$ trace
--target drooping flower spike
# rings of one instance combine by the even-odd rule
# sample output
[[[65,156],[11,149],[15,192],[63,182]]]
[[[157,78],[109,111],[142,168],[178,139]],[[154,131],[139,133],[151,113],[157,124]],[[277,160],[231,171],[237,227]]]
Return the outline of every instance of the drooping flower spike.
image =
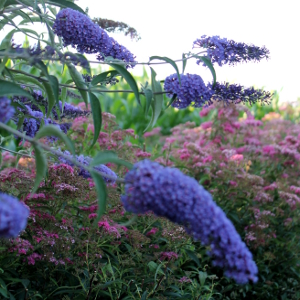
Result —
[[[7,194],[5,194],[0,191],[0,238],[10,238],[17,237],[21,231],[25,229],[27,224],[27,219],[29,215],[29,209],[22,203],[16,198]]]
[[[264,58],[269,58],[269,50],[264,47],[259,47],[252,45],[248,45],[244,43],[238,43],[232,40],[228,40],[225,38],[221,38],[218,36],[207,37],[205,34],[201,38],[196,40],[193,44],[193,48],[199,47],[207,50],[207,55],[211,60],[212,63],[217,63],[221,66],[226,64],[233,65],[240,62],[256,61],[260,61]],[[198,65],[202,60],[197,60]]]
[[[15,110],[13,106],[11,106],[11,100],[5,97],[0,97],[0,122],[5,123],[6,123],[11,119],[14,114]]]
[[[132,67],[135,63],[135,56],[127,49],[112,38],[100,27],[91,20],[88,16],[70,8],[67,8],[60,11],[57,15],[53,27],[54,32],[59,36],[63,38],[64,46],[70,45],[82,53],[98,53],[98,60],[103,61],[105,57],[110,56],[128,63],[126,67]]]
[[[126,210],[135,213],[144,213],[148,211],[153,211],[156,215],[168,218],[171,221],[185,226],[186,231],[202,243],[210,248],[209,254],[213,257],[213,263],[214,265],[225,269],[225,275],[234,279],[237,283],[244,284],[250,281],[256,282],[258,270],[251,253],[235,229],[232,223],[226,216],[222,209],[216,205],[211,196],[195,179],[185,175],[179,170],[174,168],[164,167],[155,162],[146,160],[138,162],[134,165],[133,169],[128,172],[125,177],[125,193],[121,198]]]

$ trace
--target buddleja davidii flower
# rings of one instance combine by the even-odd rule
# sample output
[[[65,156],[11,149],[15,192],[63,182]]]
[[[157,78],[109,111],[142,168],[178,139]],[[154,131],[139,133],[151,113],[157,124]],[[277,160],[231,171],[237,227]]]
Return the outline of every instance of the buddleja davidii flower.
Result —
[[[11,100],[5,97],[0,97],[0,122],[5,123],[7,123],[13,116],[15,112],[15,110],[13,106],[11,106]]]
[[[135,62],[135,58],[133,54],[123,46],[121,45],[112,38],[101,28],[97,25],[87,16],[75,10],[67,8],[60,11],[57,15],[53,27],[55,33],[63,38],[64,46],[70,45],[82,53],[98,53],[97,59],[101,61],[110,56],[128,63],[126,67],[133,66]]]
[[[241,102],[246,103],[253,104],[257,102],[260,102],[269,104],[273,96],[273,94],[267,91],[256,89],[254,87],[246,88],[238,84],[231,84],[227,82],[223,83],[216,82],[215,86],[209,83],[207,87],[213,91],[211,100],[219,102],[232,103],[236,104]]]
[[[105,177],[103,174],[103,177],[104,181],[111,184],[115,183],[115,179],[117,179],[117,175],[111,169],[104,165],[100,164],[100,165],[94,167],[95,170],[105,174],[112,178]],[[92,158],[85,156],[81,154],[81,155],[75,157],[78,161],[79,162],[86,166],[89,166],[92,160]],[[85,178],[91,178],[91,176],[89,172],[83,168],[78,168],[80,169],[78,175],[79,175]],[[74,165],[71,161],[60,156],[59,159],[61,162],[67,164],[71,166],[75,166]],[[72,160],[72,156],[69,151],[65,151],[60,153],[69,156]]]
[[[156,215],[168,218],[172,222],[183,224],[187,232],[204,244],[210,247],[209,254],[213,256],[214,265],[224,268],[226,276],[233,278],[239,283],[244,284],[250,281],[256,282],[258,269],[253,260],[252,255],[236,231],[233,225],[222,210],[216,205],[211,196],[196,180],[183,174],[177,169],[165,168],[157,163],[145,160],[134,165],[133,169],[126,174],[125,179],[125,194],[121,198],[126,210],[136,213],[143,213],[151,209]]]
[[[201,38],[196,40],[193,44],[193,48],[199,47],[207,50],[207,56],[211,59],[212,63],[218,63],[220,67],[225,64],[235,65],[237,63],[242,62],[255,61],[259,61],[265,58],[269,58],[269,50],[264,47],[259,47],[252,45],[248,45],[244,43],[238,43],[232,40],[228,40],[225,38],[221,38],[218,36],[207,37],[205,34]],[[197,64],[198,64],[202,61],[198,59]]]
[[[211,104],[211,99],[213,92],[207,87],[202,79],[199,75],[194,74],[185,74],[187,75],[181,74],[180,76],[181,82],[180,86],[177,74],[172,74],[166,78],[164,84],[164,88],[167,93],[167,97],[172,98],[174,94],[176,94],[176,98],[172,105],[172,106],[180,109],[185,108],[191,105],[195,107],[201,107],[207,103]]]
[[[29,211],[28,207],[23,204],[16,198],[7,194],[0,192],[0,238],[8,238],[17,237],[22,230],[24,230],[27,224],[27,219],[29,215]]]

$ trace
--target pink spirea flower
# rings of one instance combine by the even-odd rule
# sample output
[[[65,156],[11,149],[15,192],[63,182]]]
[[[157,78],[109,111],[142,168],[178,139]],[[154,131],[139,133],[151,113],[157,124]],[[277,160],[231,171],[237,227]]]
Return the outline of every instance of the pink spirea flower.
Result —
[[[205,122],[201,124],[202,129],[206,130],[207,129],[212,127],[213,123],[212,121],[207,121],[209,122]]]
[[[88,218],[90,219],[98,217],[97,216],[97,214],[95,213],[91,213],[93,214],[89,214]]]
[[[236,154],[230,157],[230,161],[234,161],[239,162],[243,160],[244,158],[242,154]]]
[[[160,255],[160,259],[163,260],[165,259],[170,260],[176,259],[178,258],[178,254],[174,252],[162,252]]]
[[[146,235],[148,236],[156,234],[156,233],[159,229],[155,227],[153,227]]]

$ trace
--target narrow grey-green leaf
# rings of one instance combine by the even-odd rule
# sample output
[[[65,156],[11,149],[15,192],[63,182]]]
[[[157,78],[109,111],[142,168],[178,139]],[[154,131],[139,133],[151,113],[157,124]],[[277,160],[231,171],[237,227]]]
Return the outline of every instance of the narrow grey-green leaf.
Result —
[[[35,85],[39,88],[43,90],[44,90],[44,87],[42,83],[36,79],[26,75],[20,74],[16,74],[15,73],[14,78],[17,82],[28,83],[30,83]]]
[[[151,105],[152,107],[152,117],[147,127],[144,132],[148,130],[148,128],[150,128],[154,126],[162,110],[163,100],[163,94],[157,94],[159,95],[154,94],[155,93],[162,92],[162,88],[160,82],[156,81],[156,73],[151,67],[151,87],[152,85],[153,97],[154,99]]]
[[[216,73],[212,63],[211,64],[211,60],[207,57],[203,56],[193,55],[193,57],[197,58],[204,62],[205,64],[210,70],[212,74],[213,78],[213,86],[215,85],[216,81]]]
[[[0,74],[1,76],[3,69],[4,71],[5,65],[7,62],[9,58],[8,56],[5,56],[2,60],[0,64]]]
[[[130,86],[133,91],[138,102],[141,105],[139,94],[139,92],[137,84],[133,76],[123,67],[117,64],[109,63],[108,63],[109,65],[121,74]]]
[[[49,75],[49,82],[53,91],[54,97],[55,100],[58,105],[59,103],[59,83],[57,77],[52,75]]]
[[[94,127],[94,136],[93,141],[91,147],[92,148],[96,142],[99,136],[101,128],[102,122],[102,112],[100,102],[98,98],[92,93],[89,93],[90,102],[91,106],[93,119]]]
[[[87,89],[86,85],[81,75],[77,70],[72,64],[68,63],[67,66],[70,74],[83,99],[87,106],[88,104],[88,92],[82,89]]]
[[[47,1],[47,3],[55,5],[61,7],[66,7],[71,8],[80,12],[84,14],[85,14],[85,11],[84,11],[77,5],[72,2],[64,0],[49,0],[51,1]]]
[[[177,96],[177,94],[173,94],[173,95],[169,103],[167,104],[166,109],[170,107],[172,103],[176,100]]]
[[[47,116],[48,118],[55,104],[55,100],[54,96],[53,91],[50,84],[47,82],[43,82],[43,85],[47,95],[48,106],[47,111]]]
[[[181,84],[181,80],[179,71],[177,65],[174,61],[167,57],[155,56],[151,56],[149,60],[150,61],[155,59],[162,60],[172,65],[176,71],[178,78],[180,86]]]
[[[91,85],[94,86],[101,82],[104,82],[108,76],[108,74],[110,78],[111,77],[115,76],[119,74],[118,71],[114,70],[110,71],[107,71],[100,74],[94,77],[92,81],[91,80]]]
[[[182,55],[182,73],[183,75],[186,67],[187,62],[186,55],[184,52]]]
[[[0,96],[24,96],[33,99],[32,95],[23,89],[18,85],[11,82],[5,81],[0,79]]]
[[[53,136],[57,137],[63,141],[73,155],[75,155],[75,148],[73,143],[71,139],[54,125],[45,125],[47,126],[43,126],[36,134],[34,138],[36,140],[46,136]]]
[[[146,104],[145,115],[147,116],[152,102],[153,96],[152,90],[148,88],[144,90],[144,94],[146,99]]]
[[[123,165],[127,167],[129,169],[131,169],[133,165],[129,162],[123,160],[119,158],[118,157],[116,153],[111,151],[100,151],[102,152],[98,152],[96,156],[95,156],[90,164],[92,166],[96,166],[101,164],[105,164],[109,162],[114,163],[118,165]]]
[[[35,159],[36,169],[36,173],[34,186],[32,191],[30,192],[33,194],[35,193],[39,186],[39,185],[45,176],[47,171],[47,161],[44,153],[40,146],[33,144]]]
[[[105,213],[106,209],[106,203],[107,197],[106,186],[104,181],[101,175],[100,175],[94,171],[91,171],[90,173],[94,181],[97,194],[98,202],[98,206],[97,217],[94,222],[94,225],[97,225],[97,223],[100,219],[103,214]]]

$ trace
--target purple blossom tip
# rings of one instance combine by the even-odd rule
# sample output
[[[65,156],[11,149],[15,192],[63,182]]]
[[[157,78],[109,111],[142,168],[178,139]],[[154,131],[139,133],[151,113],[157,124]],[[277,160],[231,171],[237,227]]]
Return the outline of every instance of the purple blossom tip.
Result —
[[[209,254],[213,257],[213,263],[214,265],[225,269],[225,275],[232,278],[242,285],[250,281],[256,282],[258,270],[251,253],[235,229],[234,225],[226,216],[222,209],[216,205],[211,196],[195,179],[187,176],[177,169],[162,166],[155,162],[145,160],[139,162],[134,165],[133,169],[128,172],[125,177],[125,194],[121,198],[126,210],[136,213],[144,213],[151,210],[157,215],[167,218],[176,223],[183,224],[187,232],[210,248]]]
[[[105,58],[110,56],[128,63],[126,67],[132,67],[135,63],[135,56],[128,50],[113,39],[100,27],[91,20],[88,16],[70,8],[67,8],[60,11],[57,15],[53,27],[54,32],[59,36],[63,38],[64,46],[70,45],[82,53],[98,53],[98,60],[103,61]]]
[[[167,96],[171,99],[175,93],[177,95],[175,100],[172,104],[172,106],[180,109],[185,108],[190,105],[197,107],[201,107],[207,103],[209,103],[213,93],[212,90],[207,87],[202,79],[199,75],[194,74],[185,74],[187,75],[181,74],[180,76],[181,82],[180,86],[177,74],[174,74],[169,76],[165,79],[164,86],[165,91],[168,91]]]
[[[221,38],[218,36],[207,37],[206,35],[202,35],[201,39],[197,39],[194,43],[194,48],[198,47],[207,49],[207,56],[211,59],[212,63],[217,63],[221,66],[228,63],[228,64],[233,65],[240,62],[255,61],[259,61],[263,59],[269,57],[269,50],[264,47],[259,47],[252,45],[248,45],[244,43],[238,43],[232,40],[228,40],[225,38]],[[202,61],[198,60],[196,64],[198,64]]]
[[[0,192],[0,238],[13,238],[18,236],[20,232],[26,228],[27,223],[27,219],[29,215],[29,209],[15,197]]]
[[[6,123],[11,119],[15,112],[15,110],[13,106],[11,106],[11,100],[5,97],[0,97],[0,122],[5,123]]]

